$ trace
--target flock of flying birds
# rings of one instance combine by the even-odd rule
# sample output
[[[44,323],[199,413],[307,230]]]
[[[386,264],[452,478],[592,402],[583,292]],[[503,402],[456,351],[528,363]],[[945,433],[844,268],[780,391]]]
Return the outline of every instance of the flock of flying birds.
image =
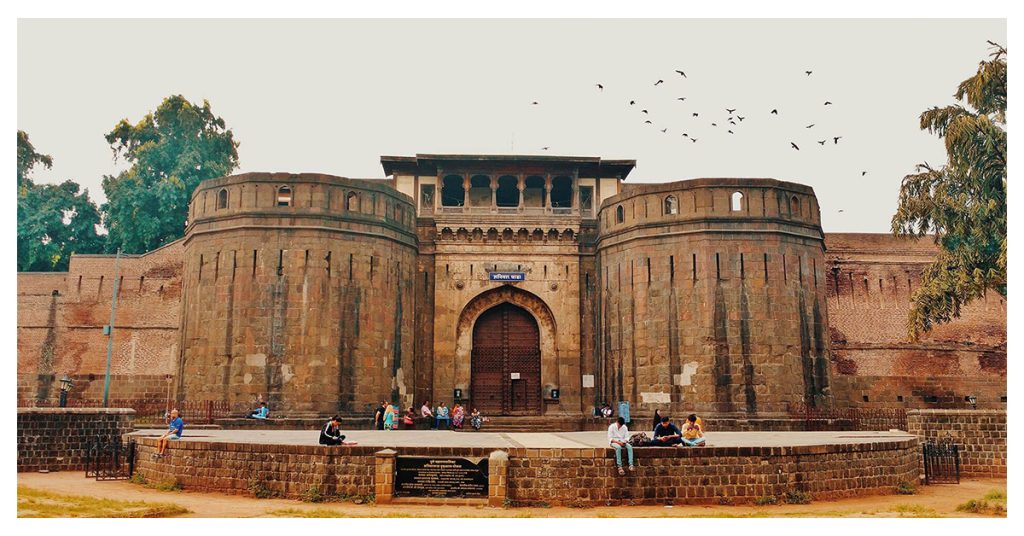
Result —
[[[711,127],[723,129],[729,134],[734,135],[746,119],[755,119],[751,114],[740,115],[737,108],[725,108],[724,119],[716,118],[709,122]],[[633,107],[639,110],[640,117],[644,119],[643,124],[650,125],[657,128],[649,111],[634,99],[628,100],[628,106]],[[830,142],[834,145],[838,145],[843,136],[826,135],[824,139],[819,140],[814,137],[814,141],[823,148]],[[698,143],[699,139],[680,129],[680,136],[694,143]],[[773,119],[780,116],[780,111],[776,108],[764,113],[766,117]],[[789,146],[796,151],[801,151],[800,147],[795,141],[789,140]],[[677,69],[673,71],[681,78],[686,79],[688,75],[682,70]],[[702,113],[693,111],[690,118],[699,121]],[[665,84],[665,79],[659,79],[652,84],[657,87]],[[603,92],[605,86],[599,82],[595,84],[597,91]],[[659,129],[662,134],[670,134],[670,127]],[[675,100],[682,102],[688,99],[684,96],[678,96]],[[822,107],[834,105],[831,101],[825,100]],[[804,72],[805,77],[810,77],[814,71],[808,70]],[[810,123],[803,128],[810,129],[815,128],[815,123]],[[537,106],[541,104],[537,101],[532,101],[530,106]],[[550,147],[545,146],[540,149],[549,151]],[[861,176],[867,175],[867,171],[862,171]]]

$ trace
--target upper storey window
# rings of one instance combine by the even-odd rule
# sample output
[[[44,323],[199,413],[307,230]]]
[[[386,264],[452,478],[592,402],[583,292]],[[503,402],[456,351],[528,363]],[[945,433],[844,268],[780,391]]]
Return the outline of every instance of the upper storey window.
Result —
[[[228,206],[228,192],[226,189],[222,189],[218,192],[217,209],[226,209]]]
[[[277,206],[292,206],[293,193],[291,188],[287,186],[281,186],[277,192]]]
[[[441,197],[441,205],[448,207],[458,207],[464,205],[465,197],[464,178],[459,175],[449,175],[444,177],[442,182]]]
[[[588,215],[592,213],[593,209],[594,186],[582,186],[580,189],[580,207],[582,212]]]
[[[544,177],[538,176],[527,176],[524,183],[524,207],[543,207],[546,205],[545,192],[546,194]]]
[[[731,211],[741,211],[743,208],[743,193],[736,191],[731,196]]]
[[[615,217],[616,223],[623,223],[624,221],[624,208],[620,205],[616,207],[616,215]]]
[[[565,176],[560,176],[552,178],[551,197],[551,208],[571,208],[573,205],[573,199],[572,178]]]
[[[799,199],[796,195],[791,198],[791,211],[793,216],[801,216],[801,204]]]
[[[348,192],[346,199],[346,211],[359,211],[359,200],[357,192]]]
[[[679,207],[677,199],[675,196],[670,195],[664,199],[664,215],[674,215],[678,214]]]
[[[498,178],[497,188],[495,193],[496,205],[499,207],[519,207],[520,193],[518,187],[518,177],[505,175]]]

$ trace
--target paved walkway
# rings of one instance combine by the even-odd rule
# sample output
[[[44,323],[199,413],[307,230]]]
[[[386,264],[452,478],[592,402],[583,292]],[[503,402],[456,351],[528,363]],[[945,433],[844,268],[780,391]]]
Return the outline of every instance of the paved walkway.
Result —
[[[396,431],[354,430],[344,431],[347,441],[356,441],[362,446],[397,447],[423,447],[427,446],[450,447],[528,448],[587,448],[607,446],[605,431],[538,433],[505,433],[432,431],[418,430]],[[706,436],[709,446],[722,447],[765,447],[863,443],[909,439],[913,436],[901,431],[880,431],[876,432],[708,432]],[[190,430],[186,427],[183,440],[196,441],[293,445],[318,445],[319,430]],[[162,435],[162,430],[142,430],[131,435],[148,437]]]

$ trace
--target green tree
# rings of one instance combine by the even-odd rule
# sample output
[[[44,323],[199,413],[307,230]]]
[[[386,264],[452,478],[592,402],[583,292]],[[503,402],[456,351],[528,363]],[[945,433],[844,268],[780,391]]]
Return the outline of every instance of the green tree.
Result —
[[[155,111],[133,125],[126,119],[121,120],[106,137],[114,152],[115,159],[122,158],[131,164],[130,168],[116,176],[104,176],[103,187],[108,201],[102,206],[109,235],[107,246],[109,252],[119,248],[128,253],[142,253],[154,249],[183,236],[190,196],[201,181],[227,175],[238,166],[237,142],[223,120],[213,114],[207,100],[199,107],[178,94],[165,99]]]
[[[944,139],[948,160],[944,166],[935,168],[925,163],[918,166],[917,173],[905,177],[902,182],[897,211],[892,220],[892,231],[898,237],[921,237],[932,232],[939,249],[938,258],[923,271],[921,287],[913,295],[913,305],[908,318],[908,331],[913,340],[936,325],[958,317],[963,306],[992,288],[1005,297],[1007,292],[1006,150],[1007,52],[1005,48],[990,41],[994,49],[988,61],[981,62],[975,75],[963,81],[956,90],[955,98],[966,103],[932,108],[921,114],[920,127]]]
[[[96,206],[89,198],[87,190],[80,192],[80,186],[70,179],[60,184],[35,184],[30,177],[31,170],[37,164],[52,167],[52,157],[36,152],[25,132],[18,130],[17,260],[19,271],[66,271],[72,253],[95,253],[101,250],[104,239],[97,234],[96,226],[100,223],[100,216]]]
[[[18,129],[17,134],[17,182],[19,190],[26,181],[30,181],[29,176],[36,164],[42,164],[48,169],[52,167],[52,156],[41,154],[36,152],[34,147],[29,140],[28,134]]]

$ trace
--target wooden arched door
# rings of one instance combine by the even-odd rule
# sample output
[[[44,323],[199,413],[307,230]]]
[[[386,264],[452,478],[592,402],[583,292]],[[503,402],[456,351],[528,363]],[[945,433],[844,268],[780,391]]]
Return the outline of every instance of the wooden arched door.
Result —
[[[486,415],[539,415],[541,410],[540,361],[539,330],[536,321],[526,310],[508,303],[502,303],[488,310],[479,317],[474,325],[471,372],[471,405]]]

